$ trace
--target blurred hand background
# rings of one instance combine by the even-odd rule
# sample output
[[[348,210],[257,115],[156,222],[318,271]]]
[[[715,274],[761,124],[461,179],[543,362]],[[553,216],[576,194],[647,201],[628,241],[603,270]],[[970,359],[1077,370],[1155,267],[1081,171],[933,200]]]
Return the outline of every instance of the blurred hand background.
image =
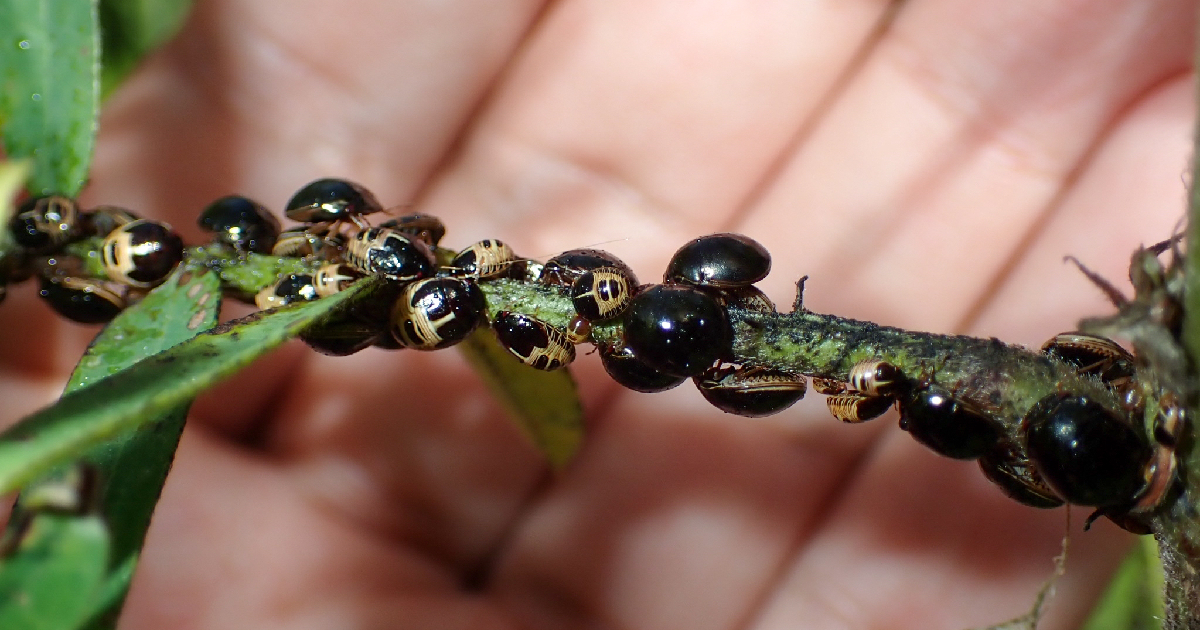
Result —
[[[798,276],[810,274],[805,303],[812,310],[936,332],[960,332],[1034,345],[1111,306],[1062,256],[1069,253],[1121,284],[1132,248],[1166,238],[1182,216],[1192,120],[1194,3],[1183,0],[961,2],[957,0],[790,2],[579,0],[557,2],[201,0],[180,37],[156,55],[106,104],[87,204],[115,203],[175,224],[193,243],[203,242],[194,220],[209,200],[244,193],[279,211],[292,192],[317,177],[340,176],[365,184],[387,205],[409,203],[446,221],[451,249],[493,236],[533,259],[588,245],[610,250],[628,262],[645,282],[657,281],[672,251],[692,237],[716,231],[740,231],[762,242],[774,255],[774,273],[759,286],[786,308]],[[154,522],[124,617],[125,629],[488,628],[738,629],[959,628],[997,623],[1027,612],[1059,549],[1066,515],[1015,505],[984,479],[974,464],[938,458],[896,429],[894,412],[866,425],[843,426],[828,415],[818,394],[772,419],[742,419],[713,410],[690,385],[652,396],[622,390],[604,375],[594,354],[573,365],[587,409],[588,433],[577,462],[555,477],[455,352],[369,351],[341,359],[319,356],[294,343],[198,401]],[[53,400],[95,329],[61,322],[23,285],[0,308],[0,391],[6,423]],[[1073,521],[1071,556],[1046,628],[1074,627],[1087,612],[1132,539],[1106,522],[1081,534],[1082,510]]]

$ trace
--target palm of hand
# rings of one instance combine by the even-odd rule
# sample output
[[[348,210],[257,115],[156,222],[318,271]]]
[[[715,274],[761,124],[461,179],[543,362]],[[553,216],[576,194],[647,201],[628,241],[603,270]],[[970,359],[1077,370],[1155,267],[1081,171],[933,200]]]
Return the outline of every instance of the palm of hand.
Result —
[[[1069,3],[907,3],[884,30],[885,10],[873,3],[743,5],[611,2],[539,3],[311,4],[225,0],[201,4],[184,34],[115,97],[105,115],[89,201],[154,210],[186,231],[205,202],[238,191],[278,208],[292,191],[316,176],[345,176],[365,183],[387,204],[416,198],[419,210],[444,218],[452,245],[495,236],[535,258],[601,241],[652,282],[675,247],[697,234],[731,229],[753,235],[773,252],[775,273],[761,285],[781,305],[798,275],[808,274],[811,308],[913,328],[987,335],[1032,344],[1106,307],[1098,293],[1059,261],[1068,251],[1117,278],[1132,246],[1167,235],[1183,206],[1179,181],[1190,121],[1190,2],[1112,3],[1079,11]],[[377,352],[334,360],[289,347],[197,404],[126,609],[124,627],[689,628],[959,627],[994,623],[1027,610],[1058,549],[1063,515],[1026,509],[1003,498],[970,464],[937,459],[883,420],[857,427],[836,426],[816,396],[772,420],[744,420],[714,411],[688,386],[653,396],[620,391],[588,356],[576,364],[590,423],[584,449],[569,470],[554,478],[454,353]],[[28,295],[15,295],[4,308],[6,375],[24,409],[47,403],[89,332],[50,323]],[[1108,526],[1077,537],[1053,617],[1062,624],[1085,613],[1127,540]],[[64,341],[52,350],[31,341],[58,333]]]

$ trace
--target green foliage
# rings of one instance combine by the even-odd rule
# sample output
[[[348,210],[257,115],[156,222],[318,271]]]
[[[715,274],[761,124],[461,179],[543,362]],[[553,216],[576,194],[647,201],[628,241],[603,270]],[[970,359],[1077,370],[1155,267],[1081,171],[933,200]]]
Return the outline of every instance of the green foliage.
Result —
[[[13,202],[28,176],[30,168],[30,162],[26,160],[0,162],[0,226],[6,225],[14,210]],[[0,230],[0,274],[6,270],[7,262],[14,252],[15,245],[8,230]]]
[[[191,0],[101,0],[99,4],[99,16],[102,40],[101,87],[105,99],[136,68],[143,57],[173,37],[183,24],[192,6]]]
[[[99,515],[81,516],[50,513],[37,514],[29,524],[15,553],[0,565],[0,628],[31,630],[60,630],[76,628],[88,620],[106,598],[105,579],[109,564],[109,537],[107,528]]]
[[[475,368],[510,411],[514,418],[535,444],[548,458],[555,468],[561,468],[571,461],[583,440],[583,413],[575,383],[569,372],[564,369],[551,372],[542,371],[524,365],[499,344],[490,330],[480,329],[459,346]]]
[[[31,158],[34,165],[29,187],[36,192],[59,192],[70,195],[77,194],[86,180],[92,156],[98,111],[99,35],[95,0],[0,0],[0,132],[7,155],[11,158]]]
[[[26,418],[0,435],[0,494],[16,490],[59,467],[77,460],[104,442],[118,438],[177,408],[220,380],[232,375],[258,357],[343,307],[353,305],[353,300],[367,296],[379,285],[374,280],[366,280],[335,296],[288,307],[267,315],[256,314],[206,332],[166,351],[152,356],[108,377],[88,382],[86,387],[66,394],[56,403]]]

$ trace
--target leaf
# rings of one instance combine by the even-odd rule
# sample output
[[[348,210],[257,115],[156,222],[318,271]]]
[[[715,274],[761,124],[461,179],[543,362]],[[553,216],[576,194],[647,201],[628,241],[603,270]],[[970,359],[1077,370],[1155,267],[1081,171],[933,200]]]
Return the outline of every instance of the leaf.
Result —
[[[1084,626],[1082,630],[1107,630],[1115,628],[1134,630],[1156,630],[1161,628],[1161,620],[1165,613],[1162,599],[1164,579],[1162,567],[1158,557],[1157,546],[1152,536],[1142,536],[1115,574],[1108,588]]]
[[[101,380],[89,382],[88,386],[65,395],[54,404],[37,412],[0,434],[0,494],[13,491],[65,463],[76,460],[92,447],[125,434],[170,411],[220,380],[232,375],[258,357],[358,299],[365,299],[382,283],[377,279],[368,279],[334,296],[253,315],[218,327]]]
[[[107,590],[116,594],[93,601],[99,608],[89,611],[88,618],[96,615],[115,620],[153,512],[171,464],[190,404],[189,400],[133,432],[97,446],[82,457],[99,478],[99,505],[112,545],[109,555],[118,567],[129,567],[108,579]],[[181,267],[170,279],[150,293],[145,299],[125,310],[102,330],[85,353],[67,385],[66,392],[78,390],[89,382],[102,379],[196,335],[215,325],[220,303],[220,284],[217,275],[202,269],[200,273],[190,273]],[[17,504],[8,533],[15,534],[11,525],[26,517],[41,518],[28,510],[37,510],[27,499],[41,488],[61,483],[58,475],[52,475],[28,487]],[[69,593],[58,593],[60,597],[71,597]]]
[[[0,0],[0,81],[0,132],[7,155],[11,158],[32,158],[34,165],[29,189],[37,193],[57,192],[75,197],[85,182],[92,157],[98,112],[99,34],[95,0]]]
[[[95,606],[102,596],[105,576],[109,561],[108,551],[109,545],[108,531],[99,516],[82,516],[42,513],[33,518],[21,541],[16,554],[0,561],[0,628],[28,630],[59,630],[76,628],[90,617]]]
[[[17,253],[16,244],[12,239],[9,230],[5,229],[15,209],[13,202],[23,186],[28,175],[31,164],[28,160],[19,160],[15,161],[0,162],[0,277],[6,277],[10,256]]]
[[[99,6],[99,16],[103,46],[101,76],[102,94],[105,99],[138,65],[145,56],[172,38],[183,25],[192,5],[191,0],[101,0]]]
[[[489,329],[479,329],[458,346],[538,448],[543,451],[554,468],[561,469],[572,460],[578,450],[583,438],[583,412],[575,383],[568,370],[542,371],[523,364],[497,342]]]

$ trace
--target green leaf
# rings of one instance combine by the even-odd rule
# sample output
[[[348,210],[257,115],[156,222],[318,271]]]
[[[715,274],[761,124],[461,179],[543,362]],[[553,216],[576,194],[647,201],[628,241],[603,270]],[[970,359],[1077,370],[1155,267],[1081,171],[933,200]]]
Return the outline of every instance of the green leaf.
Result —
[[[98,112],[99,34],[95,0],[0,0],[0,132],[7,155],[11,158],[32,158],[34,166],[29,188],[36,193],[58,192],[71,196],[76,196],[85,182],[92,157]]]
[[[107,529],[99,516],[81,516],[41,513],[31,520],[14,555],[0,560],[0,628],[28,630],[60,630],[77,628],[90,617],[95,606],[102,596],[105,577],[109,562],[109,541]]]
[[[23,186],[29,173],[30,163],[27,159],[15,161],[0,162],[0,228],[6,226],[15,209],[13,202]],[[16,245],[7,229],[0,229],[0,277],[6,277],[9,264],[15,264],[15,259],[18,252]]]
[[[64,395],[58,402],[26,418],[0,435],[0,494],[13,491],[59,466],[77,459],[90,449],[105,441],[116,438],[164,415],[220,380],[232,375],[262,355],[343,307],[352,306],[355,300],[366,298],[382,284],[379,279],[367,279],[334,296],[253,315],[215,328],[107,378],[89,382],[86,387]]]
[[[103,45],[101,79],[102,93],[105,98],[135,69],[143,57],[171,39],[179,31],[192,6],[191,0],[100,0],[99,15]]]
[[[123,569],[108,579],[105,590],[116,594],[94,600],[98,607],[87,616],[115,620],[153,512],[171,464],[186,417],[189,400],[131,433],[97,446],[82,457],[99,478],[98,505],[110,531],[112,563]],[[206,271],[191,273],[182,268],[140,302],[125,310],[101,331],[84,355],[66,387],[67,392],[78,390],[89,382],[102,379],[194,336],[215,325],[220,304],[220,284],[217,275]],[[10,523],[19,523],[24,518],[41,518],[32,514],[37,508],[31,500],[41,488],[61,484],[60,475],[55,474],[32,485],[23,493],[10,522],[9,534],[15,534]]]
[[[497,342],[490,330],[479,329],[458,346],[475,368],[510,411],[517,422],[556,469],[560,469],[570,462],[578,450],[583,438],[583,412],[575,383],[568,370],[542,371],[523,364]]]
[[[1142,536],[1116,573],[1104,595],[1084,626],[1082,630],[1159,630],[1165,612],[1162,597],[1164,590],[1164,578],[1156,544],[1152,536]]]

